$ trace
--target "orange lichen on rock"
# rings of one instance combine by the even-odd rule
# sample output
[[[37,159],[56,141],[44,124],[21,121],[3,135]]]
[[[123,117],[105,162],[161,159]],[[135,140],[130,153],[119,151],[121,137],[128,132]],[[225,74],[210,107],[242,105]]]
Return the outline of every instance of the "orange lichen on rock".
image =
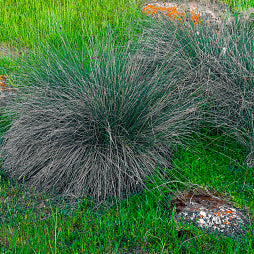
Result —
[[[181,23],[182,23],[182,16],[186,21],[186,15],[187,14],[178,12],[177,7],[171,6],[164,6],[164,7],[156,5],[157,4],[149,4],[144,7],[143,12],[147,12],[145,13],[150,14],[153,16],[154,14],[158,14],[159,12],[164,13],[171,18],[176,19]],[[194,12],[195,11],[190,11],[190,16],[191,14],[192,21],[195,26],[201,23],[201,22],[199,18],[200,15]]]
[[[6,80],[6,76],[4,75],[0,75],[0,80]]]
[[[6,89],[6,85],[4,81],[6,80],[6,76],[4,75],[0,75],[0,88],[1,86],[2,90],[5,90]]]
[[[0,86],[2,89],[3,90],[7,89],[6,88],[6,84],[2,82],[0,82]]]
[[[203,23],[201,22],[204,21],[200,19],[200,14],[197,13],[196,8],[188,10],[189,11],[180,12],[178,8],[180,6],[176,5],[168,5],[164,3],[164,6],[161,5],[163,4],[154,3],[152,4],[148,4],[143,8],[142,12],[152,16],[156,15],[160,13],[164,14],[170,18],[178,21],[178,23],[183,23],[183,19],[186,20],[187,16],[186,14],[189,13],[191,17],[193,25],[196,26]],[[210,22],[212,21],[207,21],[208,24],[205,26],[209,27],[213,27],[212,26]],[[191,29],[189,27],[189,31],[192,33]]]

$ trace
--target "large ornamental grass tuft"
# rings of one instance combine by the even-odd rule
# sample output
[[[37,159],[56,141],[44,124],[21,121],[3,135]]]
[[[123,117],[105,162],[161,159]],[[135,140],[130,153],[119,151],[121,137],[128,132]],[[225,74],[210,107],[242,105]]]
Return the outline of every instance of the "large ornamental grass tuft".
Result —
[[[125,197],[144,188],[144,178],[151,176],[156,171],[162,179],[167,179],[166,172],[172,167],[170,162],[176,145],[185,145],[189,143],[192,131],[191,123],[199,121],[199,116],[195,114],[201,104],[198,93],[194,90],[192,86],[184,83],[184,79],[172,80],[162,68],[158,68],[154,73],[152,78],[140,78],[146,65],[142,60],[137,61],[129,52],[131,42],[125,47],[117,47],[112,43],[113,33],[109,32],[100,40],[93,39],[88,47],[78,50],[69,43],[67,39],[62,37],[62,42],[57,49],[48,45],[39,50],[19,58],[15,63],[16,72],[11,75],[14,83],[18,85],[20,91],[18,100],[9,105],[9,113],[12,117],[11,125],[8,131],[4,133],[2,145],[2,169],[4,174],[40,192],[51,192],[61,195],[73,197],[88,197],[98,201],[113,197]]]
[[[196,26],[190,21],[183,20],[181,24],[171,20],[166,15],[159,15],[155,17],[144,16],[140,23],[144,29],[144,33],[136,46],[144,48],[137,58],[146,60],[148,68],[152,71],[144,71],[144,76],[146,77],[145,73],[151,73],[158,68],[162,68],[167,69],[168,75],[173,79],[187,78],[185,82],[195,88],[195,83],[202,84],[203,95],[207,100],[207,104],[202,107],[202,114],[203,120],[197,125],[193,126],[198,133],[202,122],[206,126],[210,126],[227,135],[234,137],[236,141],[244,145],[246,149],[246,162],[249,167],[254,167],[253,153],[254,131],[253,112],[254,62],[254,56],[253,31],[250,26],[250,22],[242,17],[237,15],[221,21],[221,24],[217,23],[209,23],[205,17],[202,23]],[[191,73],[190,77],[186,73]]]

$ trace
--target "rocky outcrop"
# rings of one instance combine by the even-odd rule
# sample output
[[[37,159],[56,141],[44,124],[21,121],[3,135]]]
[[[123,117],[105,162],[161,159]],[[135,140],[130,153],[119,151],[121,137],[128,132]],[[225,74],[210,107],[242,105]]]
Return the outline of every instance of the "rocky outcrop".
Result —
[[[175,208],[174,219],[176,223],[181,220],[194,225],[203,229],[207,232],[212,232],[221,234],[225,237],[231,236],[240,238],[240,242],[245,235],[245,230],[247,226],[251,224],[250,216],[247,209],[243,209],[237,208],[230,202],[228,198],[223,197],[217,193],[214,193],[204,189],[200,188],[196,190],[190,190],[177,194],[175,194],[171,200],[171,208]]]

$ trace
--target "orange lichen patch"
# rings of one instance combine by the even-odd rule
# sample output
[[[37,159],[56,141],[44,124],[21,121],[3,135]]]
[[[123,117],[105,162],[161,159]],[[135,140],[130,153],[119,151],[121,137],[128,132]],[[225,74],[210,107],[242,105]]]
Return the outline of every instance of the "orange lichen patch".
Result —
[[[6,81],[8,77],[7,75],[0,75],[0,86],[2,90],[5,90],[6,88]]]
[[[152,16],[162,13],[168,16],[169,18],[177,20],[180,23],[182,23],[184,18],[186,20],[187,15],[185,14],[188,12],[190,15],[194,26],[196,26],[202,23],[200,19],[200,14],[199,14],[195,11],[192,10],[185,12],[180,12],[178,11],[178,7],[174,6],[165,6],[167,5],[162,6],[155,3],[153,4],[149,4],[144,7],[142,11],[143,12],[147,14]],[[212,21],[208,21],[208,22],[207,26],[209,27],[213,26],[209,23]]]
[[[231,219],[231,215],[229,218],[229,222]]]
[[[0,75],[0,86],[2,89],[3,90],[7,89],[6,88],[6,83],[5,85],[6,77],[5,75]]]
[[[208,23],[209,24],[206,26],[211,27],[213,26],[209,23],[212,21],[207,21]]]
[[[204,215],[200,215],[201,218],[205,216]]]
[[[176,19],[181,23],[182,23],[182,19],[183,17],[186,21],[186,15],[185,13],[181,13],[177,11],[177,7],[172,6],[168,7],[164,6],[164,7],[156,5],[157,4],[148,4],[148,5],[144,7],[143,12],[146,12],[146,14],[150,14],[153,16],[154,14],[158,14],[159,12],[164,13],[171,18]],[[199,18],[200,15],[194,12],[195,11],[190,11],[190,16],[191,14],[192,21],[195,26],[201,23],[200,19]]]
[[[232,211],[225,211],[226,214],[234,213]]]
[[[220,217],[225,214],[224,213],[223,211],[218,211],[220,212],[214,212],[214,215],[216,215]]]
[[[0,75],[0,80],[6,80],[6,76],[4,75]]]
[[[186,11],[186,9],[183,11],[178,11],[179,5],[166,5],[166,3],[164,3],[164,5],[156,3],[152,3],[154,4],[148,4],[143,8],[142,12],[152,16],[159,14],[163,14],[167,16],[171,19],[177,20],[179,22],[178,23],[182,24],[183,23],[183,19],[186,20],[187,16],[186,14],[189,13],[191,17],[192,22],[196,28],[198,25],[203,23],[203,20],[200,19],[200,14],[197,13],[197,8],[191,9]],[[212,27],[211,21],[209,19],[206,26],[208,27]],[[192,35],[193,32],[190,27],[189,30]],[[216,33],[219,35],[219,32]],[[217,42],[217,41],[218,40],[214,41]]]
[[[2,89],[3,90],[7,89],[6,88],[6,84],[5,83],[0,81],[0,86]]]

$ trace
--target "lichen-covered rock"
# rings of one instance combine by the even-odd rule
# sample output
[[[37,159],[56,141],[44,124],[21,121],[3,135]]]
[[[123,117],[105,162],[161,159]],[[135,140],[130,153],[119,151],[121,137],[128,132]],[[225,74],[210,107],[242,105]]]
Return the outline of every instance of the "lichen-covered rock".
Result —
[[[204,229],[208,232],[213,232],[217,233],[222,234],[226,237],[230,236],[235,237],[245,237],[245,230],[250,221],[247,211],[237,208],[231,203],[226,199],[213,194],[213,193],[200,189],[198,190],[191,190],[175,195],[171,200],[171,208],[175,207],[175,211],[174,218],[176,222],[181,220],[188,223],[192,223],[193,225]]]
[[[212,24],[216,23],[220,24],[223,19],[227,18],[227,14],[229,14],[229,10],[223,5],[212,4],[208,1],[204,1],[200,3],[194,2],[192,1],[183,3],[183,1],[171,1],[167,2],[146,3],[142,8],[142,12],[152,15],[163,13],[167,15],[171,18],[179,19],[183,17],[186,18],[184,12],[189,11],[191,15],[193,23],[197,25],[206,16],[205,20]]]

